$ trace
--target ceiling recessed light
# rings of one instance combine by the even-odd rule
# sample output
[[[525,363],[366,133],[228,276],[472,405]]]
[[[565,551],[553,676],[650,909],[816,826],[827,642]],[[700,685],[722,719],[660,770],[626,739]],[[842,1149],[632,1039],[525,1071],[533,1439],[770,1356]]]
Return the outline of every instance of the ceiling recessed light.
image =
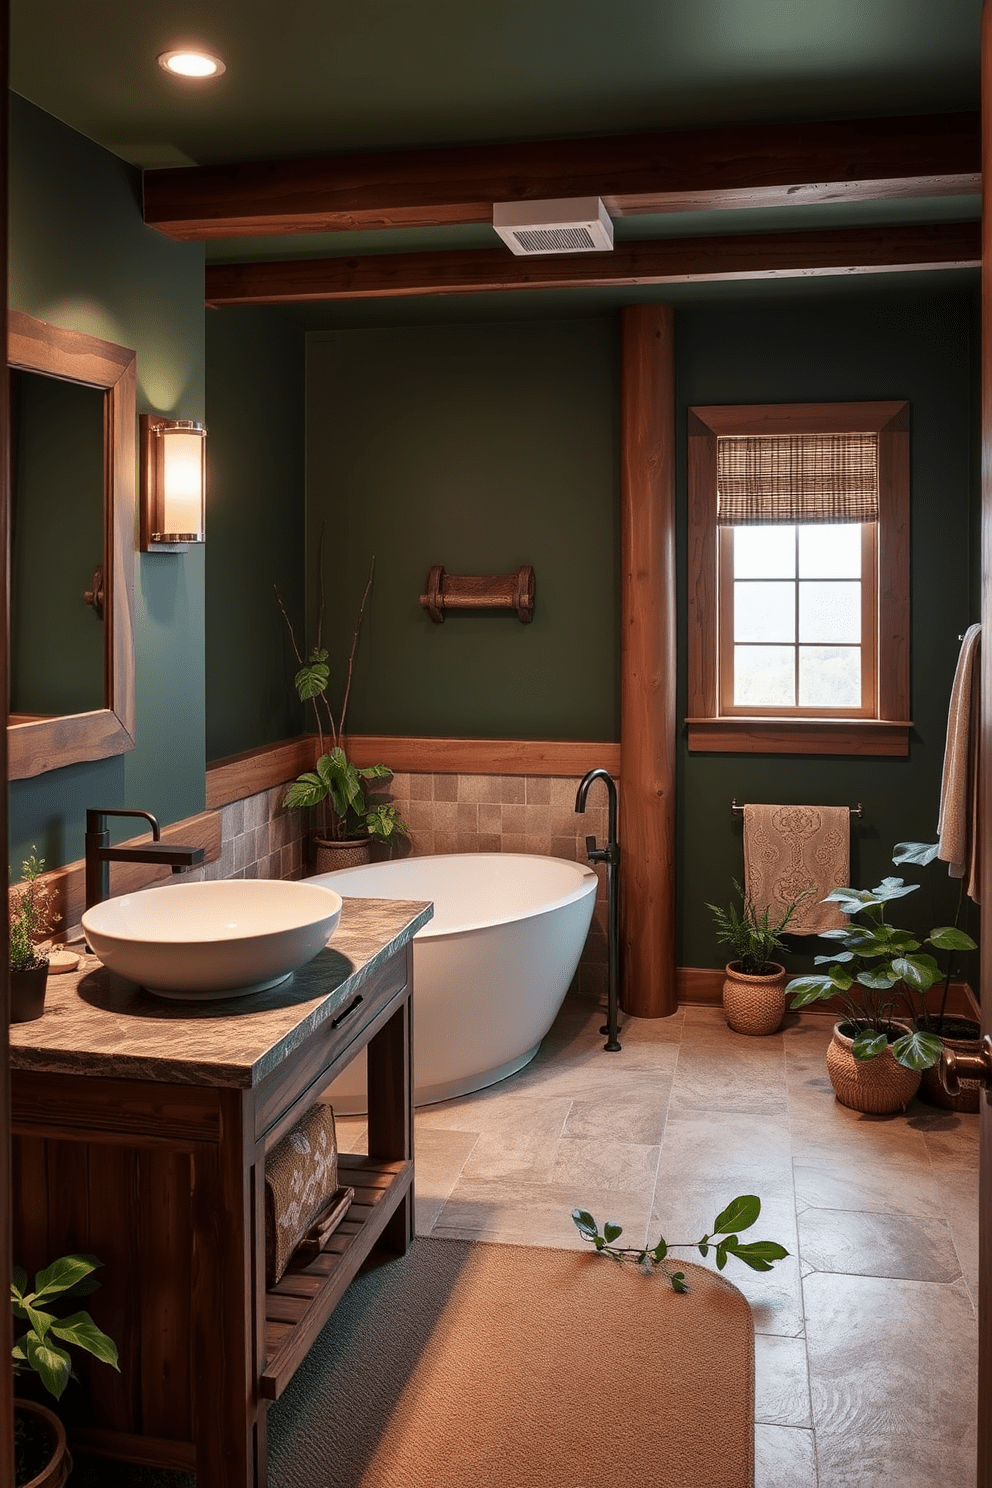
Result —
[[[203,78],[220,76],[226,69],[226,64],[219,58],[204,52],[188,49],[176,49],[160,54],[157,59],[160,66],[166,71],[175,75],[191,78]]]

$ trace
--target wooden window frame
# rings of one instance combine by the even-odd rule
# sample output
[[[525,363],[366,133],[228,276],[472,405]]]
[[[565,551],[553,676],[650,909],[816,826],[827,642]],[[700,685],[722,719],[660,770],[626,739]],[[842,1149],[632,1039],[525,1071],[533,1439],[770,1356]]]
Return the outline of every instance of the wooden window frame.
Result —
[[[909,404],[904,401],[882,402],[700,406],[690,408],[688,434],[688,743],[691,751],[905,756],[909,749],[909,610]],[[717,439],[722,435],[856,432],[876,432],[879,452],[879,517],[876,536],[877,623],[866,638],[874,679],[874,703],[871,717],[851,710],[830,715],[814,709],[802,714],[722,708],[720,700],[720,533],[717,524]]]

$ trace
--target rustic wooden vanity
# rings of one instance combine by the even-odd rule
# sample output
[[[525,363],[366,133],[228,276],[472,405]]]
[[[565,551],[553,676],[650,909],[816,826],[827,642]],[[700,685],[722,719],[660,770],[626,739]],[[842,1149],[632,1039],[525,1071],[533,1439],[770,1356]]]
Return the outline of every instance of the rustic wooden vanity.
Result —
[[[44,1018],[11,1028],[14,1257],[29,1273],[70,1251],[94,1252],[104,1263],[100,1289],[84,1303],[119,1346],[121,1374],[97,1363],[62,1398],[72,1440],[80,1447],[120,1459],[196,1472],[198,1488],[265,1488],[265,1417],[373,1246],[401,1254],[413,1239],[412,936],[433,914],[430,904],[348,899],[331,946],[282,986],[243,1000],[177,1004],[151,996],[86,957],[78,973],[50,978]],[[264,1166],[266,1154],[364,1047],[368,1056],[368,1154],[340,1154],[341,1182],[355,1187],[355,1201],[326,1251],[266,1292],[264,1270]]]

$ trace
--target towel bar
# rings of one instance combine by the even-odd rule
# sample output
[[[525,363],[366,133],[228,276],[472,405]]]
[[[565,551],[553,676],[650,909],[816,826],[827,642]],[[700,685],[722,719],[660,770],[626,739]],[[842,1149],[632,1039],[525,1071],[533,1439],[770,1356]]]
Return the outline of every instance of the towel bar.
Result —
[[[850,814],[859,818],[863,817],[863,805],[860,801],[856,806],[849,807]],[[736,815],[743,815],[744,808],[743,804],[737,804],[736,799],[732,799],[731,806],[732,813]]]

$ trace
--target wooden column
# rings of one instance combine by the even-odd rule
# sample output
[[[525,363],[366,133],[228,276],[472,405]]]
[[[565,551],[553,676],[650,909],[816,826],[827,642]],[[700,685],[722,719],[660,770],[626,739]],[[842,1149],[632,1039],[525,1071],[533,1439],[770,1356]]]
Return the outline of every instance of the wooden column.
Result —
[[[677,1009],[675,958],[676,592],[673,310],[664,305],[637,305],[622,310],[621,451],[621,785],[620,793],[621,893],[621,1005],[625,1012],[642,1017],[667,1016]]]
[[[9,1277],[12,1263],[11,1245],[10,1088],[7,1032],[9,1016],[8,923],[4,915],[0,929],[0,1130],[0,1277]],[[0,361],[0,551],[3,555],[4,584],[0,615],[0,764],[5,787],[7,778],[7,742],[9,627],[9,590],[7,578],[7,539],[9,520],[9,446],[6,354]],[[8,57],[9,11],[7,0],[0,0],[0,292],[0,332],[6,348],[7,263],[8,95]],[[11,1361],[12,1324],[9,1307],[4,1307],[0,1338],[0,1482],[13,1482],[13,1426],[12,1409],[13,1383]],[[0,833],[5,844],[8,840],[7,791],[4,787],[0,804]]]

